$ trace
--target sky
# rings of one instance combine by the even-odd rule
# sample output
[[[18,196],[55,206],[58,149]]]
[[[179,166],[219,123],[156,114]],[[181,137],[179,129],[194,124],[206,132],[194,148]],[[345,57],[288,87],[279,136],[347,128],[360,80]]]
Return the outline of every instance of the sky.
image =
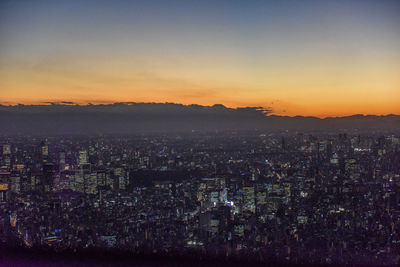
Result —
[[[206,105],[221,104],[230,107],[256,106],[271,107],[274,114],[291,116],[298,115],[325,117],[358,114],[400,114],[400,1],[379,0],[281,1],[232,0],[228,1],[156,0],[137,1],[69,0],[62,1],[24,0],[0,0],[0,104],[38,104],[48,102],[71,101],[79,104],[125,102],[169,102]]]

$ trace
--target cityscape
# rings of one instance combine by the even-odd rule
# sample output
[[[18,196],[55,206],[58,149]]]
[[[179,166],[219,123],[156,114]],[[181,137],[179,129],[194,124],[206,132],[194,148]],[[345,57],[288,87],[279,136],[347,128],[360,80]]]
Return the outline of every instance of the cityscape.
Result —
[[[137,266],[141,267],[218,266],[400,266],[400,0],[262,0],[0,0],[0,266]]]
[[[247,259],[254,263],[276,262],[284,264],[379,264],[394,265],[400,262],[400,136],[339,133],[266,133],[253,131],[248,133],[228,132],[197,132],[178,134],[154,134],[123,136],[58,136],[52,137],[24,136],[2,137],[0,200],[1,217],[0,226],[2,246],[36,247],[56,251],[83,251],[93,249],[118,250],[136,254],[187,256],[222,260]]]

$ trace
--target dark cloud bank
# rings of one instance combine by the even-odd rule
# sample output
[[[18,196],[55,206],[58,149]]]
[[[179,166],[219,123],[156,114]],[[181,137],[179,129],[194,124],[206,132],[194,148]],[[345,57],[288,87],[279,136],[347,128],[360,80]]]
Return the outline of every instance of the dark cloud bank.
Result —
[[[400,116],[396,115],[377,116],[371,115],[356,115],[344,117],[334,117],[322,119],[314,117],[306,117],[298,116],[294,117],[270,115],[271,109],[259,107],[229,108],[219,104],[211,106],[191,105],[185,105],[170,103],[119,103],[104,105],[76,105],[71,102],[61,102],[48,105],[26,105],[6,106],[0,105],[0,134],[93,134],[97,133],[112,134],[124,134],[146,132],[176,132],[228,130],[239,131],[255,130],[268,131],[280,131],[284,130],[297,131],[324,131],[349,130],[400,131]]]

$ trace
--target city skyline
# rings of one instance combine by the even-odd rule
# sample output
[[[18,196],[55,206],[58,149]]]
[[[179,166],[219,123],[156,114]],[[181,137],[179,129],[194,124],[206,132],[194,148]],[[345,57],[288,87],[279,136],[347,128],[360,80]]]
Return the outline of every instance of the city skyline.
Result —
[[[112,0],[0,0],[0,265],[145,266],[232,266],[387,265],[400,267],[400,0],[279,0]]]
[[[283,131],[265,133],[258,131],[239,131],[135,134],[124,135],[92,134],[69,135],[65,130],[62,135],[51,135],[48,131],[41,135],[27,134],[0,134],[0,256],[2,264],[14,266],[16,262],[32,266],[54,265],[95,266],[118,265],[159,265],[186,266],[200,265],[233,266],[276,266],[332,265],[399,265],[400,234],[400,131],[377,132],[373,130],[362,133],[354,129],[349,131],[325,131],[313,132]]]
[[[323,117],[362,114],[384,115],[399,114],[400,85],[399,72],[400,66],[399,1],[311,1],[300,3],[293,1],[268,2],[250,1],[245,4],[239,1],[174,1],[167,4],[160,1],[78,1],[2,1],[0,12],[0,104],[7,105],[70,101],[78,104],[126,102],[166,102],[207,105],[220,104],[230,107],[262,106],[271,108],[273,114],[293,116],[297,115]]]

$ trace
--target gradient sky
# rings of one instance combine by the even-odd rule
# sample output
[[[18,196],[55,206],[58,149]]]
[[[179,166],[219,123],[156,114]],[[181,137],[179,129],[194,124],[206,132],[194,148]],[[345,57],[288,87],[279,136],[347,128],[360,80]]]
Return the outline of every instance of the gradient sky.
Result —
[[[307,1],[253,1],[249,0],[211,1],[167,1],[77,0],[53,1],[0,0],[0,104],[35,104],[50,101],[73,101],[78,103],[145,102],[170,102],[207,105],[219,103],[232,107],[243,106],[271,106],[275,114],[292,115],[337,116],[355,114],[400,114],[400,1],[377,0]]]

